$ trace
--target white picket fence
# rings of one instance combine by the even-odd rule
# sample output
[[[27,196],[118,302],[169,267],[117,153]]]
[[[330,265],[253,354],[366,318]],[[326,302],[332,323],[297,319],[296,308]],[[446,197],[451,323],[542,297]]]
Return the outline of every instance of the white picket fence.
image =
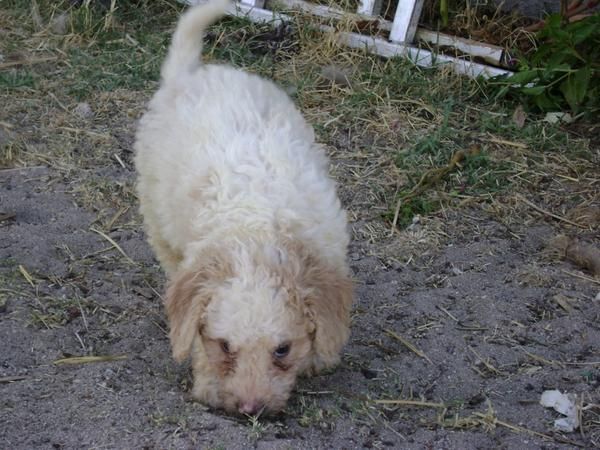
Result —
[[[356,48],[365,48],[370,52],[385,57],[406,57],[419,66],[426,67],[449,65],[457,72],[474,78],[481,76],[486,78],[503,74],[509,75],[513,72],[495,66],[500,64],[504,57],[503,48],[470,40],[417,28],[424,0],[399,0],[392,22],[388,21],[380,17],[382,0],[361,0],[357,13],[349,13],[340,9],[316,4],[303,0],[272,0],[277,5],[290,10],[299,10],[315,16],[335,19],[350,18],[359,21],[376,21],[378,28],[389,32],[389,39],[360,33],[339,31],[329,25],[318,25],[323,32],[334,33],[339,43]],[[282,22],[292,22],[292,18],[286,14],[269,9],[271,0],[238,0],[231,4],[228,14],[246,18],[254,22],[278,24]],[[454,48],[465,56],[460,58],[418,47],[414,43],[416,39],[422,41]],[[189,4],[195,4],[199,0],[179,0]],[[475,58],[488,62],[492,65],[475,62]]]

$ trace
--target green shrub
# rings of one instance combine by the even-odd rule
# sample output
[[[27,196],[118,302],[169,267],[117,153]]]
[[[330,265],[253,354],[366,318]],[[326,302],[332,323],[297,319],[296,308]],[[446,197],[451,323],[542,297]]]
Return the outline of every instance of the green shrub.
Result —
[[[499,96],[509,94],[520,95],[526,104],[542,112],[570,109],[575,114],[597,112],[600,108],[600,12],[577,22],[564,24],[560,15],[554,15],[549,17],[544,28],[538,34],[538,47],[532,54],[524,56],[519,63],[519,71],[510,77],[496,77],[491,83],[500,86]]]

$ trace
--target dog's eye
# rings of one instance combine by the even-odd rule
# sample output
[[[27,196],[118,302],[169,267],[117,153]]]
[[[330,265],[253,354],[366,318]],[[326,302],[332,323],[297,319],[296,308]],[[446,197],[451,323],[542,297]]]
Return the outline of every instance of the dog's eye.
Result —
[[[221,340],[220,342],[220,346],[222,351],[227,354],[230,353],[230,349],[229,344],[226,340]]]
[[[283,344],[276,348],[276,349],[273,354],[276,358],[282,358],[288,355],[290,350],[290,344]]]

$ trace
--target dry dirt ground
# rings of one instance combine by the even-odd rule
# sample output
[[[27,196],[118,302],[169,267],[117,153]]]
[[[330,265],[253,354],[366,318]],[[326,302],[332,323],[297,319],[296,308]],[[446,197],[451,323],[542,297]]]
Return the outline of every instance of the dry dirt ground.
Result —
[[[0,172],[0,449],[63,448],[230,449],[247,448],[565,449],[600,447],[600,283],[591,272],[561,258],[548,244],[557,234],[575,235],[590,245],[598,245],[598,145],[584,136],[564,141],[582,151],[574,154],[556,151],[537,159],[529,141],[488,134],[484,145],[495,158],[517,161],[496,175],[511,179],[511,188],[494,194],[464,195],[416,218],[408,227],[392,229],[389,212],[396,205],[386,179],[403,176],[372,140],[341,125],[327,138],[333,172],[352,222],[353,241],[348,252],[357,287],[352,336],[336,371],[300,381],[287,410],[275,417],[252,420],[224,415],[186,399],[191,377],[186,365],[178,366],[170,357],[161,297],[165,279],[146,243],[133,191],[135,176],[130,156],[135,123],[155,84],[147,88],[90,89],[84,99],[57,88],[69,79],[73,57],[35,46],[62,62],[37,62],[34,85],[4,82],[0,100],[0,142],[4,157]],[[546,388],[577,394],[583,426],[574,433],[556,433],[552,423],[561,415],[538,404]],[[28,28],[9,25],[5,10],[2,36],[18,36],[30,43],[38,39]],[[436,108],[409,123],[416,130],[439,120]],[[3,48],[5,62],[31,56],[30,50]],[[308,117],[317,124],[325,113],[300,102]],[[59,361],[74,356],[102,356],[109,360],[93,362]],[[393,138],[408,148],[402,129],[392,123]]]

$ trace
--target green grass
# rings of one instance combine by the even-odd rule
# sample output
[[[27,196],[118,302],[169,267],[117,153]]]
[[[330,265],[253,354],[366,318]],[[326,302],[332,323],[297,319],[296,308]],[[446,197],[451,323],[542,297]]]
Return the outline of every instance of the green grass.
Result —
[[[79,49],[74,49],[69,52],[69,62],[74,68],[70,75],[68,92],[79,100],[87,98],[98,90],[109,91],[120,89],[141,90],[154,88],[159,77],[160,61],[156,58],[148,60],[145,54],[135,52],[128,49],[120,49],[113,51],[99,50],[93,53]]]
[[[0,90],[3,89],[11,90],[26,87],[35,88],[35,82],[33,74],[26,70],[10,70],[5,72],[0,72]]]

